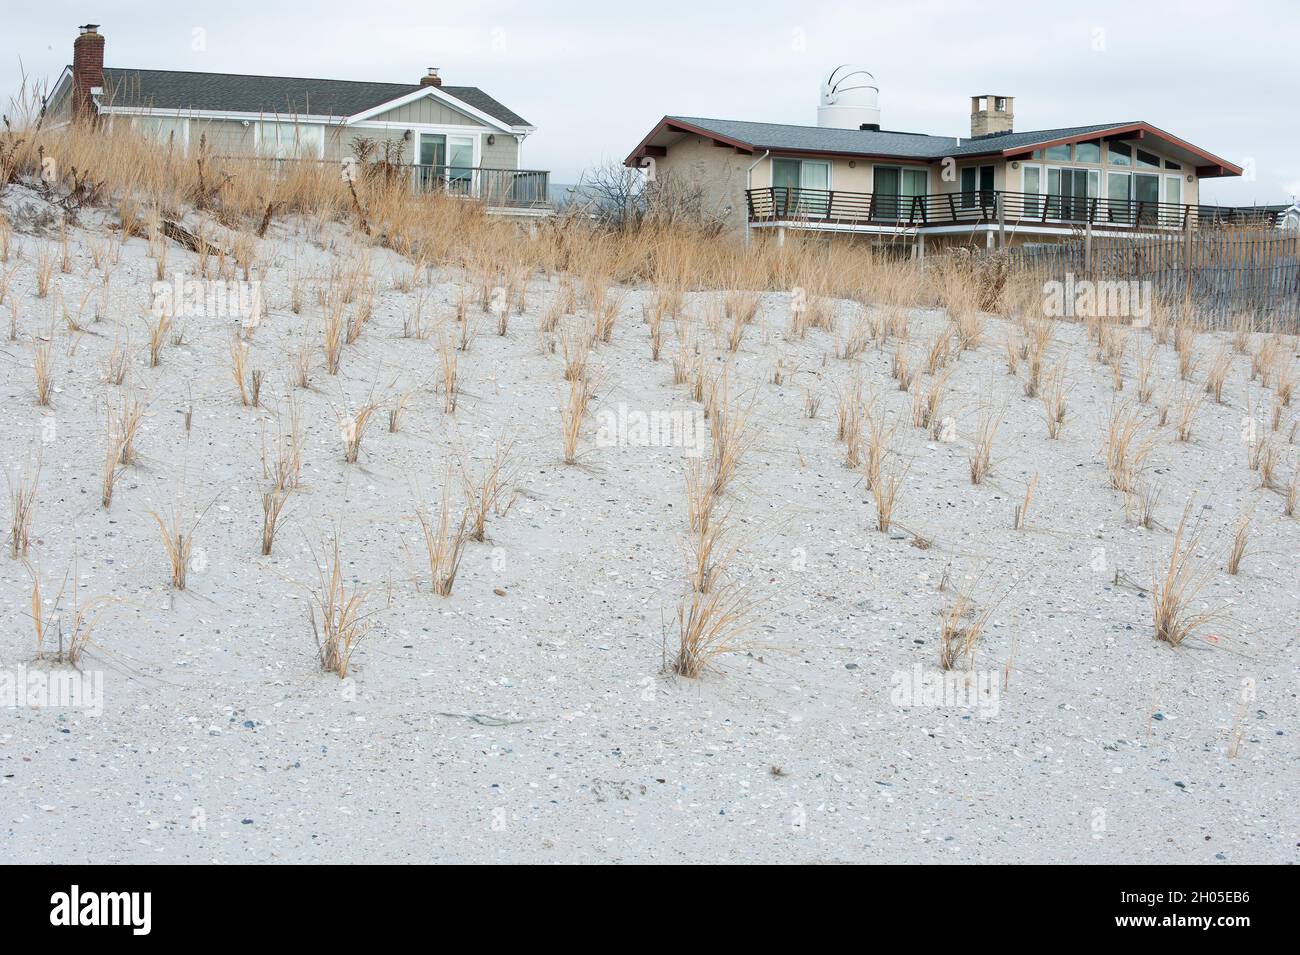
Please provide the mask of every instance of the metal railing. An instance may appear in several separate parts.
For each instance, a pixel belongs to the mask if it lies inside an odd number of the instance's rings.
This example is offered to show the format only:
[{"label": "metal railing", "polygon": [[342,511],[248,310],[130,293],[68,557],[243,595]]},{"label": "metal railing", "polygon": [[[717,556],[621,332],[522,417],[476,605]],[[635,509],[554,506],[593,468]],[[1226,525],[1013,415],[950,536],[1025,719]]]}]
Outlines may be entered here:
[{"label": "metal railing", "polygon": [[490,207],[529,208],[549,206],[549,171],[533,170],[514,170],[448,165],[430,165],[416,164],[408,167],[412,188],[417,191],[440,191],[448,194],[482,201]]},{"label": "metal railing", "polygon": [[1090,223],[1096,228],[1140,231],[1194,228],[1205,222],[1266,225],[1277,224],[1276,211],[1164,203],[1152,201],[1032,194],[994,190],[915,196],[779,187],[746,190],[749,220],[893,225],[919,228],[980,224],[1033,225],[1070,229]]}]

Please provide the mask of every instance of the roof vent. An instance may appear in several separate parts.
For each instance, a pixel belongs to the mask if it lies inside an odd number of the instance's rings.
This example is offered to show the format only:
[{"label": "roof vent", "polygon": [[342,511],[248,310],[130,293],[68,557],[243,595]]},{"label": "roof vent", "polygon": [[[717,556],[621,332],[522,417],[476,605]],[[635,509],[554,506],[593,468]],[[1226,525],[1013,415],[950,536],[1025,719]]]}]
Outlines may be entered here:
[{"label": "roof vent", "polygon": [[873,128],[878,129],[880,124],[879,90],[871,73],[861,68],[846,64],[837,67],[828,74],[822,86],[818,118],[818,127],[854,130]]}]

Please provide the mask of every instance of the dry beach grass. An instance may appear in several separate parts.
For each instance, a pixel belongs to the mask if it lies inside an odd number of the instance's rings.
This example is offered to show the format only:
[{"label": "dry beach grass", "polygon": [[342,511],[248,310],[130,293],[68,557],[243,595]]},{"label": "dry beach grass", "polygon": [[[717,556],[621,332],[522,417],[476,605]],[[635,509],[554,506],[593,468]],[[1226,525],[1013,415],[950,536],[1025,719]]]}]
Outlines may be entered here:
[{"label": "dry beach grass", "polygon": [[[106,672],[104,715],[22,709],[0,740],[15,856],[67,862],[88,835],[106,860],[672,859],[1213,861],[1294,861],[1296,733],[1288,622],[1297,618],[1295,339],[1244,321],[1227,335],[1160,318],[1148,328],[1055,321],[1042,314],[1041,289],[958,256],[926,266],[851,244],[737,242],[653,224],[620,234],[568,217],[522,226],[460,201],[412,194],[376,175],[345,185],[327,164],[279,168],[164,150],[125,131],[28,130],[5,135],[0,281],[12,317],[8,369],[10,527],[0,597],[13,619],[2,660]],[[890,681],[919,667],[1002,687],[998,715],[892,702]],[[155,307],[152,282],[260,283],[260,316]],[[52,185],[38,180],[43,156],[64,172]],[[191,806],[206,807],[207,831],[188,827]],[[1100,840],[1089,823],[1099,806],[1111,822]],[[67,757],[104,769],[90,782]],[[1243,680],[1257,697],[1238,720]]]}]

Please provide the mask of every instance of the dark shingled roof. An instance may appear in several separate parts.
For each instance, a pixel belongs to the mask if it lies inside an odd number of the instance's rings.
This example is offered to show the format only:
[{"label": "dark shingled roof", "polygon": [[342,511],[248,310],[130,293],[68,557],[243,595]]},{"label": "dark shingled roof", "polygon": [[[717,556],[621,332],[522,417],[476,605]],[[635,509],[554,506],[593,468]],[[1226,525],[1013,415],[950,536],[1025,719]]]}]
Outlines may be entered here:
[{"label": "dark shingled roof", "polygon": [[1039,131],[1013,132],[959,140],[951,137],[880,130],[854,130],[677,116],[670,116],[666,119],[703,129],[763,150],[841,153],[932,160],[947,156],[976,155],[1109,129],[1130,124],[1122,123],[1100,124]]},{"label": "dark shingled roof", "polygon": [[[145,107],[163,110],[199,109],[257,113],[304,114],[341,117],[353,115],[424,88],[418,85],[341,80],[192,72],[184,71],[105,68],[105,100],[115,105]],[[438,90],[511,126],[529,126],[527,121],[478,88],[443,85]]]}]

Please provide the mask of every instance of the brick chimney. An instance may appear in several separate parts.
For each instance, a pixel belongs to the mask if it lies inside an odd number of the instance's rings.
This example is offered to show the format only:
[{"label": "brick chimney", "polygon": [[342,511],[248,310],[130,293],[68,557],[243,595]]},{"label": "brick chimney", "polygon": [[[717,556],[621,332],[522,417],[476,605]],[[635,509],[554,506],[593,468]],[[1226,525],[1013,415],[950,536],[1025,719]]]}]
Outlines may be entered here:
[{"label": "brick chimney", "polygon": [[439,87],[442,85],[442,81],[438,74],[438,67],[428,67],[427,75],[421,78],[419,86],[432,86]]},{"label": "brick chimney", "polygon": [[104,84],[103,70],[105,39],[98,31],[98,24],[86,24],[79,28],[80,32],[74,43],[72,71],[73,90],[72,94],[73,114],[76,119],[93,119],[97,113],[92,97],[92,91],[102,91]]},{"label": "brick chimney", "polygon": [[976,138],[988,135],[1011,132],[1013,128],[1013,97],[992,95],[971,96],[971,137]]}]

